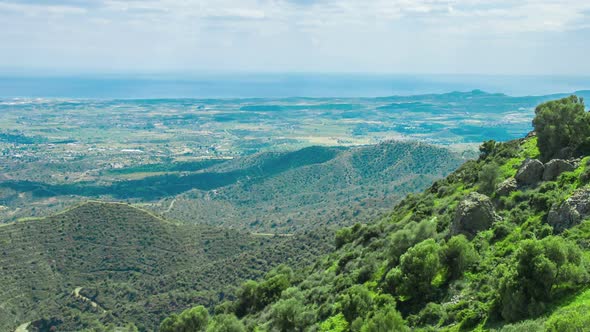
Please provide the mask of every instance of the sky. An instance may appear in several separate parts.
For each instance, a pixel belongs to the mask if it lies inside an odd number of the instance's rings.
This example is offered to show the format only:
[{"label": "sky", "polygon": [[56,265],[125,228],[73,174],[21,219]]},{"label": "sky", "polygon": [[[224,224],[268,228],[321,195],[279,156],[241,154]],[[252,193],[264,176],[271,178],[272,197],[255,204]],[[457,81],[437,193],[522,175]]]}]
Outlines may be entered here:
[{"label": "sky", "polygon": [[0,0],[0,72],[77,73],[187,73],[210,72],[316,72],[529,75],[590,75],[590,0],[352,0],[148,0]]}]

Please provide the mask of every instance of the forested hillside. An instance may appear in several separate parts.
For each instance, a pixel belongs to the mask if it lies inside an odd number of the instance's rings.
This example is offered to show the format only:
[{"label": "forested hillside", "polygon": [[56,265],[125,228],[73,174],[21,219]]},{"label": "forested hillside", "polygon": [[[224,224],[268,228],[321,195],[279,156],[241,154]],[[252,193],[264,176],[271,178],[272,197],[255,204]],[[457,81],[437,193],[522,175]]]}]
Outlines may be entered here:
[{"label": "forested hillside", "polygon": [[240,174],[234,182],[208,190],[198,189],[162,200],[154,209],[173,219],[194,222],[237,227],[256,231],[291,232],[323,226],[350,225],[357,221],[364,222],[375,219],[402,199],[406,194],[423,190],[435,180],[448,174],[467,159],[462,156],[443,148],[421,143],[387,141],[376,145],[347,148],[314,146],[291,152],[265,153],[238,159],[215,165],[206,170],[211,174]]},{"label": "forested hillside", "polygon": [[185,225],[171,222],[149,212],[119,203],[88,202],[46,219],[33,219],[0,226],[0,244],[2,242],[0,284],[0,331],[10,331],[20,325],[30,323],[29,328],[45,331],[54,326],[60,331],[100,330],[109,325],[151,331],[156,329],[160,321],[171,310],[181,310],[198,303],[210,306],[233,294],[234,286],[247,279],[260,277],[273,266],[283,263],[304,267],[332,247],[325,232],[319,230],[313,233],[286,237],[253,234],[203,225]]},{"label": "forested hillside", "polygon": [[467,162],[445,179],[437,181],[423,193],[406,197],[387,217],[367,225],[358,224],[339,230],[335,238],[336,251],[320,259],[311,272],[279,267],[258,281],[250,281],[243,284],[236,299],[218,306],[212,311],[197,307],[171,316],[162,322],[161,331],[410,331],[588,331],[590,324],[590,220],[590,116],[580,98],[571,97],[538,105],[533,124],[536,132],[522,139],[501,143],[489,141],[482,144],[480,159]]}]

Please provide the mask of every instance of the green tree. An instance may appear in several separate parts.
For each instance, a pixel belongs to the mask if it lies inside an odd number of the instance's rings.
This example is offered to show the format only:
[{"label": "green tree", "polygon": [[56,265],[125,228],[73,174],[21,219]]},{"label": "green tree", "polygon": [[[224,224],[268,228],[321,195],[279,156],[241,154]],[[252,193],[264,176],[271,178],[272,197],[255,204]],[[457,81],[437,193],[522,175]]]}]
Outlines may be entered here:
[{"label": "green tree", "polygon": [[239,317],[244,316],[251,312],[256,308],[258,301],[258,282],[250,280],[242,284],[242,286],[238,289],[237,294],[237,298],[235,307],[236,313]]},{"label": "green tree", "polygon": [[496,141],[492,140],[489,140],[482,143],[479,148],[481,159],[485,158],[494,152],[496,148]]},{"label": "green tree", "polygon": [[406,326],[404,321],[401,315],[395,308],[390,307],[388,308],[384,308],[376,313],[372,317],[365,321],[361,328],[361,332],[396,332],[409,331],[410,329]]},{"label": "green tree", "polygon": [[581,148],[585,150],[588,145],[588,139],[590,135],[590,115],[585,111],[583,99],[576,96],[572,96],[562,99],[546,102],[536,107],[533,121],[533,125],[538,138],[537,144],[543,160],[549,160],[564,148],[579,149]]},{"label": "green tree", "polygon": [[220,315],[216,315],[209,324],[209,325],[206,331],[209,332],[245,332],[246,329],[242,322],[234,315],[230,314],[222,314]]},{"label": "green tree", "polygon": [[499,174],[499,168],[497,164],[493,163],[488,164],[484,165],[479,173],[478,177],[479,181],[479,191],[484,194],[488,195],[492,194],[495,190],[496,186],[498,182]]},{"label": "green tree", "polygon": [[184,311],[179,315],[173,314],[163,321],[160,326],[160,331],[165,332],[194,332],[205,331],[207,327],[209,319],[209,314],[205,307],[201,306],[196,306],[198,307],[191,308]]},{"label": "green tree", "polygon": [[271,325],[279,331],[302,331],[309,325],[313,323],[315,317],[312,311],[308,311],[300,301],[294,298],[284,300],[280,300],[272,306],[270,315],[271,317]]},{"label": "green tree", "polygon": [[363,318],[370,310],[373,305],[373,300],[370,291],[363,285],[354,285],[340,295],[339,300],[342,312],[348,322],[353,322],[357,318]]}]

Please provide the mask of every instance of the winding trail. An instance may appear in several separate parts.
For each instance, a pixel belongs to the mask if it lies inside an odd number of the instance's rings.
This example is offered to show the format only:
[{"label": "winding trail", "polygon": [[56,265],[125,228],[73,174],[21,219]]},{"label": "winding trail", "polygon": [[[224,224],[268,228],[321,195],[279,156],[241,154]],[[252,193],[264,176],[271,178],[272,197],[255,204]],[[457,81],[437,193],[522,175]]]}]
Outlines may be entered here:
[{"label": "winding trail", "polygon": [[174,198],[171,202],[168,208],[166,208],[168,209],[163,212],[165,213],[169,213],[172,209],[176,201],[176,198]]},{"label": "winding trail", "polygon": [[32,322],[29,322],[22,324],[16,328],[15,332],[28,332],[28,328],[31,323]]},{"label": "winding trail", "polygon": [[107,311],[99,305],[99,304],[84,296],[80,294],[80,290],[81,291],[83,287],[76,287],[72,293],[72,294],[74,297],[84,301],[90,303],[92,307],[99,309],[100,309],[103,313]]}]

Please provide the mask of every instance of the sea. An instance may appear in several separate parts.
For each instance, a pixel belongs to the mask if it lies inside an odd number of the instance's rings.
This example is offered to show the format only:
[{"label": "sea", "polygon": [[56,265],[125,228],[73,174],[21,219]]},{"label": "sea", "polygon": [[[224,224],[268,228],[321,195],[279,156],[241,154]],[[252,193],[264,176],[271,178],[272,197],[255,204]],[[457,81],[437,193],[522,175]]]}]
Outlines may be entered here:
[{"label": "sea", "polygon": [[562,93],[571,93],[581,90],[590,90],[590,77],[582,76],[524,76],[502,75],[409,75],[288,73],[206,73],[208,74],[176,75],[46,75],[40,76],[30,75],[0,75],[0,98],[66,98],[127,99],[194,98],[274,98],[297,97],[327,98],[334,97],[368,97],[401,96],[479,90],[492,93],[501,93],[513,96],[532,96]]}]

